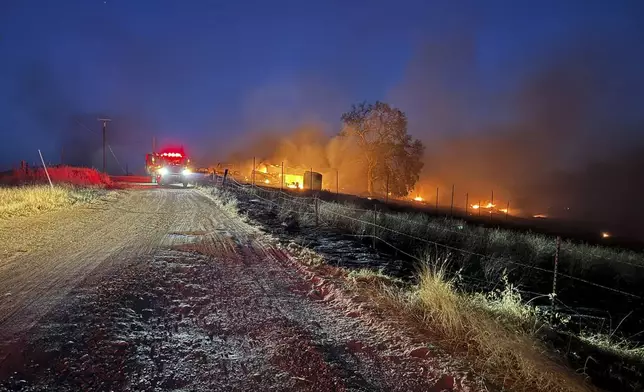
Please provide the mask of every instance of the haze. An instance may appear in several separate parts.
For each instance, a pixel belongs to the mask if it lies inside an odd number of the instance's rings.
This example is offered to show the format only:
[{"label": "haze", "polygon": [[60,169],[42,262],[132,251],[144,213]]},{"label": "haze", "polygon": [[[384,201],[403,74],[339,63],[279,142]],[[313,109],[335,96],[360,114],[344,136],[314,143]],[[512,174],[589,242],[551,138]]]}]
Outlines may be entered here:
[{"label": "haze", "polygon": [[121,164],[109,158],[109,171],[117,174],[126,163],[132,171],[141,171],[155,135],[158,144],[183,144],[202,165],[214,164],[233,155],[254,156],[258,140],[292,138],[292,133],[303,129],[314,133],[320,156],[310,158],[316,162],[329,161],[327,143],[340,128],[340,115],[355,102],[383,100],[407,112],[411,134],[427,143],[425,166],[417,191],[428,193],[456,184],[460,198],[467,191],[476,199],[492,190],[526,211],[568,211],[568,218],[607,222],[641,236],[638,221],[644,218],[641,183],[644,88],[643,3],[638,1],[487,1],[483,2],[377,1],[269,1],[209,2],[88,0],[54,2],[9,0],[0,3],[0,128],[3,137],[0,166],[7,169],[23,160],[35,162],[39,148],[51,163],[60,162],[61,150],[66,163],[101,167],[99,114],[112,117],[107,138]]}]

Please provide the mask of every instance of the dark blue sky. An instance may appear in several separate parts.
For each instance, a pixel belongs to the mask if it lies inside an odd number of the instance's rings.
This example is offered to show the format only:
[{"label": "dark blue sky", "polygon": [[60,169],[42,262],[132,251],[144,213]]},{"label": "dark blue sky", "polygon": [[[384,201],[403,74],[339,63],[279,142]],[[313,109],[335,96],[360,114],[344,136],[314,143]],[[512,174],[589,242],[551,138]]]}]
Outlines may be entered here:
[{"label": "dark blue sky", "polygon": [[[423,107],[412,107],[415,96],[408,87],[418,84],[413,75],[425,72],[421,53],[428,43],[441,45],[450,58],[462,53],[451,73],[452,60],[444,63],[438,74],[440,87],[437,96],[447,95],[446,103],[463,92],[472,98],[471,107],[485,97],[473,119],[512,116],[495,108],[493,97],[505,95],[538,67],[545,54],[564,50],[575,41],[625,43],[618,53],[634,53],[617,59],[623,67],[614,72],[642,73],[642,1],[428,1],[294,1],[64,0],[59,1],[3,0],[0,4],[0,127],[2,134],[0,167],[6,167],[23,159],[35,161],[38,147],[55,163],[61,148],[91,150],[91,159],[96,166],[100,139],[98,123],[94,120],[99,113],[112,116],[111,143],[129,166],[141,166],[153,133],[162,143],[171,140],[183,143],[200,157],[221,154],[244,134],[271,129],[286,129],[311,120],[325,124],[330,133],[339,126],[339,116],[353,102],[378,99],[392,101],[408,112],[415,135],[424,132],[418,124],[425,114]],[[471,93],[468,80],[476,80],[476,94]],[[93,134],[78,125],[77,120],[97,133]],[[637,109],[625,103],[629,112]]]}]

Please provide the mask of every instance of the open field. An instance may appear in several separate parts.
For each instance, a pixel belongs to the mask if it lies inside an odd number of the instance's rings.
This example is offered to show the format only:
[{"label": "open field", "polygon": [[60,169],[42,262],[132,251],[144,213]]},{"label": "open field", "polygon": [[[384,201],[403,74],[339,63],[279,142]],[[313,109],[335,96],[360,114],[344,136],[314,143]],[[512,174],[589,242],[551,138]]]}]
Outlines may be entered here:
[{"label": "open field", "polygon": [[[543,235],[473,226],[463,221],[430,217],[425,214],[398,214],[386,212],[386,206],[375,202],[378,212],[364,205],[328,203],[318,199],[317,207],[314,200],[268,190],[264,191],[241,187],[235,196],[244,201],[242,211],[285,237],[303,244],[325,255],[327,262],[352,268],[380,269],[413,285],[418,283],[418,260],[447,260],[445,277],[456,292],[469,298],[495,298],[508,287],[522,306],[516,308],[535,315],[544,328],[520,332],[546,342],[547,351],[567,360],[574,369],[587,375],[598,385],[611,390],[638,390],[642,375],[636,369],[644,364],[638,332],[642,330],[641,301],[642,256],[637,253],[564,241],[561,245],[556,295],[552,296],[554,256],[556,248],[555,239]],[[365,257],[366,247],[372,247],[373,236],[377,237],[377,248],[390,257]],[[551,308],[551,298],[555,299],[555,306]]]}]

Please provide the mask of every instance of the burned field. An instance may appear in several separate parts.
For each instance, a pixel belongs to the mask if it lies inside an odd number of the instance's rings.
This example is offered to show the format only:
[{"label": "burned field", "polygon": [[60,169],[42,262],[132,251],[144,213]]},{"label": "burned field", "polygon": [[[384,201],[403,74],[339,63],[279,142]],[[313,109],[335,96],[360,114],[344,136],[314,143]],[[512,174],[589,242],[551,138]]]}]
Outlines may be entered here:
[{"label": "burned field", "polygon": [[[294,242],[309,248],[322,255],[327,263],[351,269],[371,268],[415,285],[419,266],[425,263],[446,262],[451,276],[462,293],[492,295],[508,289],[520,295],[521,300],[544,324],[537,334],[557,356],[563,357],[573,370],[588,377],[595,385],[608,390],[640,390],[644,360],[642,350],[644,323],[641,284],[644,280],[644,257],[634,252],[582,244],[564,239],[558,246],[555,238],[538,234],[479,226],[460,220],[432,216],[425,213],[397,213],[389,211],[385,203],[363,199],[361,203],[333,203],[335,195],[320,193],[317,202],[314,198],[298,197],[296,193],[284,193],[232,184],[228,189],[229,197],[235,197],[240,211],[286,242]],[[555,284],[554,267],[557,254],[557,276]]]}]

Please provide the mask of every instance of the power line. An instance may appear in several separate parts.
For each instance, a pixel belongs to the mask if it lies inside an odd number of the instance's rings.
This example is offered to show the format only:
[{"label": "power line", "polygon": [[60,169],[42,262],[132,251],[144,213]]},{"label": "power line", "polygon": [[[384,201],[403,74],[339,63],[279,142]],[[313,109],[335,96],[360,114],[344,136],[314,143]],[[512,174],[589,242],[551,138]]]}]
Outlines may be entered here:
[{"label": "power line", "polygon": [[125,175],[129,174],[127,172],[120,163],[118,159],[114,153],[111,147],[112,146],[108,144],[108,147],[112,155],[121,169],[124,173]]}]

